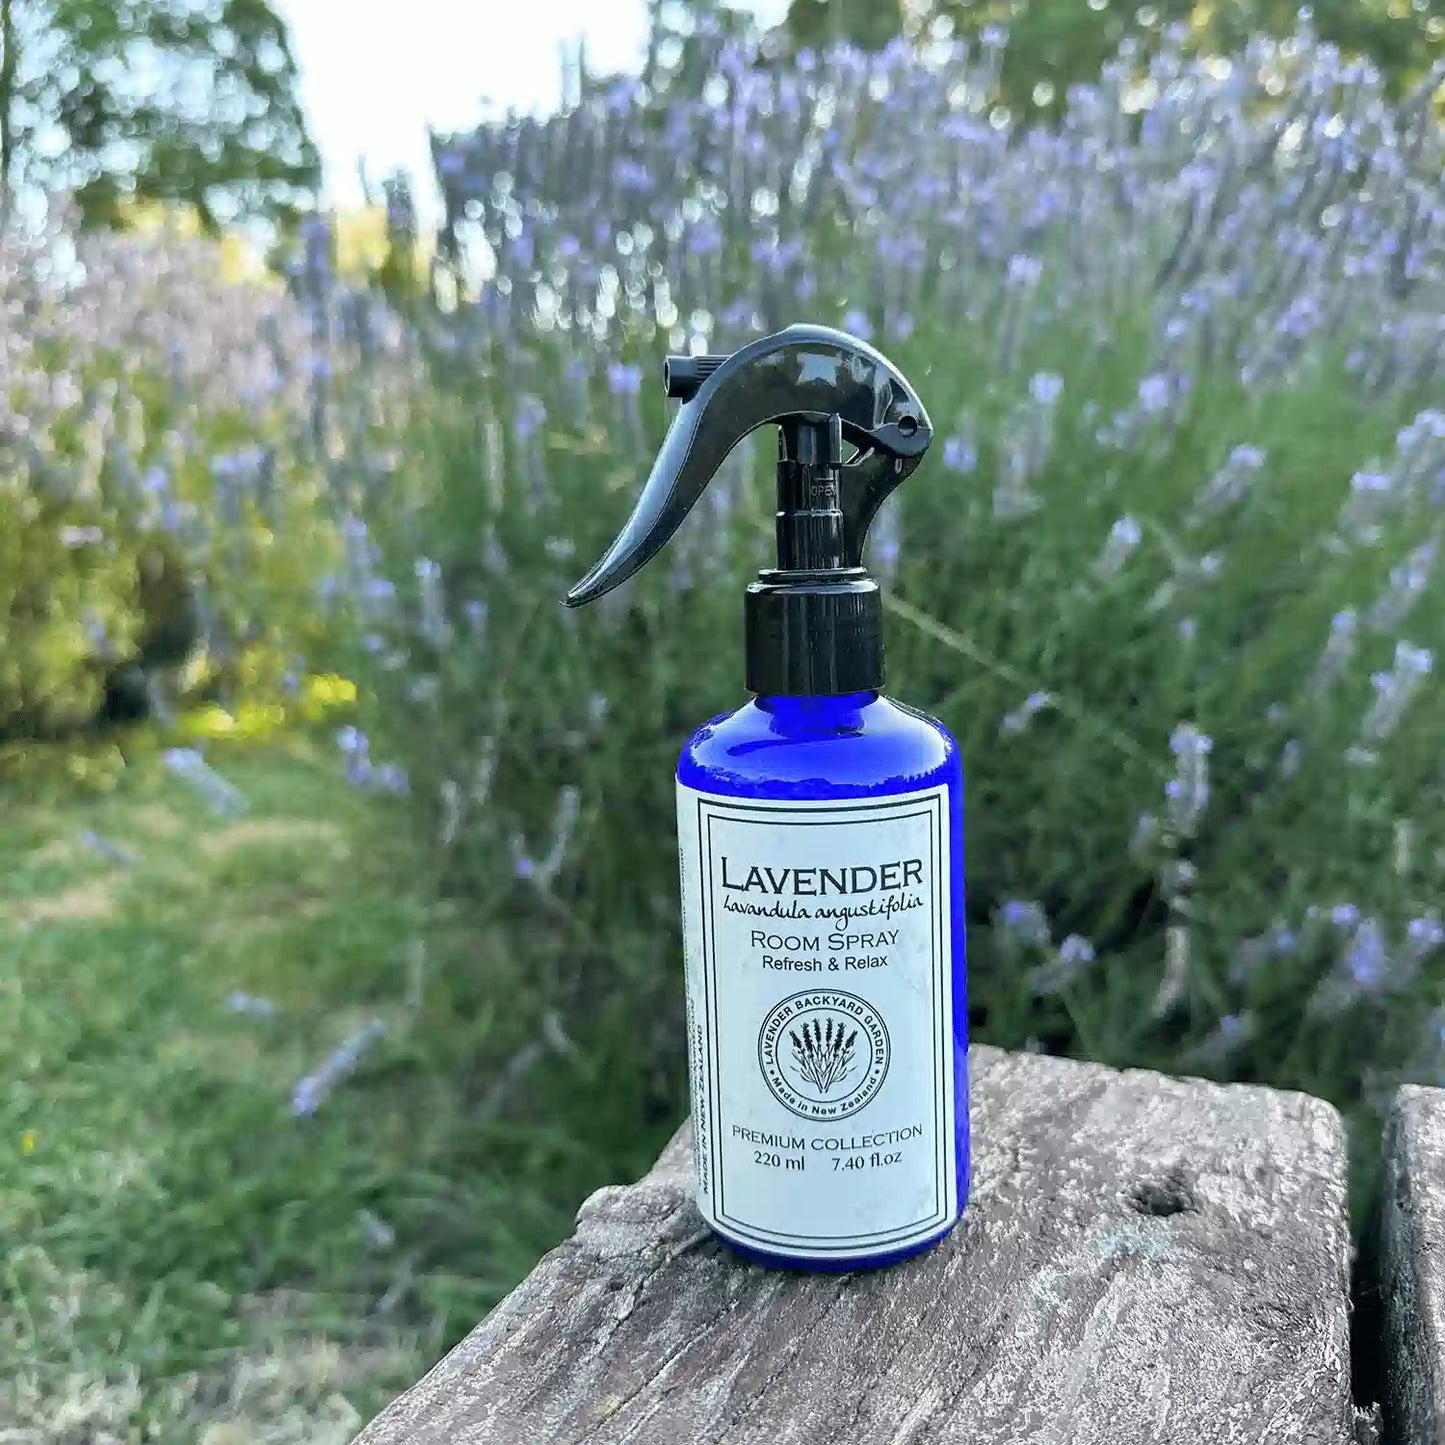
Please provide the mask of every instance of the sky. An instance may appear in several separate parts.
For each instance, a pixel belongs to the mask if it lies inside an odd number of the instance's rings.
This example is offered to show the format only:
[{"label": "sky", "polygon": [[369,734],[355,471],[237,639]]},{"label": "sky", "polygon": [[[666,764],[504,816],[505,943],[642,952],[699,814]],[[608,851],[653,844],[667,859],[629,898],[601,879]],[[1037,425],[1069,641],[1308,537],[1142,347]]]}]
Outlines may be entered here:
[{"label": "sky", "polygon": [[[366,0],[273,0],[289,24],[302,79],[302,97],[326,166],[328,201],[343,208],[361,201],[357,162],[364,158],[374,183],[399,165],[419,177],[429,173],[426,127],[452,131],[476,124],[488,110],[543,109],[556,104],[560,91],[561,45],[585,37],[590,68],[603,71],[639,67],[646,35],[646,0]],[[771,23],[781,18],[788,0],[731,0]]]}]

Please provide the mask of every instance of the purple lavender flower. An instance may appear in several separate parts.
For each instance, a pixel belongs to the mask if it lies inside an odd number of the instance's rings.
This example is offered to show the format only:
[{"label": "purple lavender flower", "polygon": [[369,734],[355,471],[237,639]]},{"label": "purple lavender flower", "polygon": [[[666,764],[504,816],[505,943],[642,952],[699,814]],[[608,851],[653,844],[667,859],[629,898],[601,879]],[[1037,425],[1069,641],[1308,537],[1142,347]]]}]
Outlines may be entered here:
[{"label": "purple lavender flower", "polygon": [[1036,258],[1025,254],[1016,254],[1010,258],[1007,269],[1007,280],[1010,287],[1031,288],[1037,285],[1042,275],[1042,265]]},{"label": "purple lavender flower", "polygon": [[382,1020],[374,1019],[348,1037],[330,1053],[317,1069],[299,1080],[292,1090],[290,1109],[293,1116],[299,1118],[314,1116],[338,1086],[354,1073],[368,1052],[385,1035],[386,1029]]},{"label": "purple lavender flower", "polygon": [[524,394],[518,398],[514,418],[515,431],[519,441],[526,442],[532,439],[546,423],[547,417],[546,407],[540,398],[534,395]]},{"label": "purple lavender flower", "polygon": [[1247,1011],[1224,1015],[1212,1031],[1197,1045],[1185,1055],[1189,1067],[1206,1069],[1212,1071],[1226,1067],[1253,1040],[1256,1030],[1254,1015]]},{"label": "purple lavender flower", "polygon": [[1035,996],[1045,996],[1057,993],[1076,981],[1096,959],[1095,949],[1089,940],[1078,934],[1070,934],[1062,941],[1051,960],[1031,970],[1026,981],[1030,992]]},{"label": "purple lavender flower", "polygon": [[998,916],[998,923],[1007,935],[1028,946],[1047,947],[1050,941],[1051,931],[1047,916],[1042,906],[1038,902],[1027,900],[1008,900]]},{"label": "purple lavender flower", "polygon": [[371,772],[369,740],[361,730],[352,725],[347,725],[338,732],[336,742],[346,761],[347,779],[354,786],[362,786],[369,780]]},{"label": "purple lavender flower", "polygon": [[413,566],[418,585],[420,608],[419,634],[430,644],[440,649],[449,647],[452,637],[452,627],[447,619],[441,567],[433,559],[419,558]]},{"label": "purple lavender flower", "polygon": [[358,789],[404,796],[410,791],[406,770],[395,764],[374,764],[371,758],[369,740],[364,732],[350,724],[338,731],[337,744],[345,759],[347,781]]},{"label": "purple lavender flower", "polygon": [[1165,791],[1170,819],[1175,831],[1185,837],[1192,837],[1208,805],[1210,793],[1208,758],[1212,748],[1212,740],[1191,724],[1179,724],[1171,735],[1170,748],[1176,758],[1176,774],[1166,785]]},{"label": "purple lavender flower", "polygon": [[1353,655],[1358,627],[1358,616],[1354,608],[1346,608],[1334,615],[1325,647],[1315,667],[1309,683],[1310,690],[1318,696],[1324,695],[1342,674]]},{"label": "purple lavender flower", "polygon": [[1265,451],[1248,445],[1240,445],[1233,448],[1228,458],[1201,491],[1187,517],[1187,525],[1195,526],[1237,505],[1247,497],[1266,459]]},{"label": "purple lavender flower", "polygon": [[1410,919],[1406,929],[1406,959],[1412,970],[1416,970],[1423,961],[1445,944],[1445,925],[1434,913]]},{"label": "purple lavender flower", "polygon": [[1405,561],[1391,570],[1387,589],[1376,602],[1368,616],[1369,626],[1378,631],[1392,631],[1404,621],[1426,590],[1437,559],[1439,543],[1433,538],[1414,549]]},{"label": "purple lavender flower", "polygon": [[967,437],[954,435],[946,438],[944,445],[944,466],[950,470],[965,475],[973,473],[978,465],[978,454],[973,442]]},{"label": "purple lavender flower", "polygon": [[385,763],[375,769],[372,776],[374,786],[380,791],[396,796],[406,796],[409,792],[409,780],[405,769],[395,763]]},{"label": "purple lavender flower", "polygon": [[1044,407],[1052,407],[1057,401],[1063,390],[1063,382],[1061,378],[1051,373],[1042,372],[1034,375],[1029,382],[1029,394],[1035,402]]},{"label": "purple lavender flower", "polygon": [[1354,474],[1351,480],[1351,493],[1344,506],[1341,518],[1341,530],[1353,543],[1369,545],[1379,540],[1380,534],[1380,521],[1396,498],[1398,490],[1395,478],[1385,473],[1362,471]]},{"label": "purple lavender flower", "polygon": [[230,1012],[262,1019],[270,1019],[276,1017],[277,1009],[273,1001],[237,989],[226,996],[225,1005]]},{"label": "purple lavender flower", "polygon": [[88,849],[104,860],[116,866],[128,868],[135,866],[139,859],[136,855],[90,828],[82,828],[78,835],[80,842]]},{"label": "purple lavender flower", "polygon": [[1346,935],[1344,949],[1331,972],[1322,979],[1307,1003],[1307,1012],[1317,1015],[1338,1015],[1362,1001],[1391,992],[1407,983],[1414,970],[1398,967],[1389,950],[1381,924],[1374,917],[1360,917],[1356,909],[1339,915],[1355,920],[1341,929]]},{"label": "purple lavender flower", "polygon": [[1157,416],[1168,410],[1174,399],[1176,391],[1176,383],[1169,375],[1156,373],[1146,377],[1140,384],[1138,391],[1139,404],[1147,416]]},{"label": "purple lavender flower", "polygon": [[560,874],[566,860],[567,851],[580,813],[580,793],[576,787],[566,786],[560,791],[554,818],[552,840],[547,852],[540,860],[528,854],[521,837],[514,837],[511,842],[515,876],[520,880],[527,881],[544,890],[550,889]]},{"label": "purple lavender flower", "polygon": [[1138,522],[1131,516],[1123,516],[1112,525],[1103,549],[1094,566],[1095,576],[1101,581],[1108,581],[1117,574],[1142,539],[1142,530]]},{"label": "purple lavender flower", "polygon": [[370,1210],[363,1209],[357,1213],[357,1223],[367,1248],[373,1252],[384,1253],[393,1248],[396,1241],[396,1231],[391,1225]]},{"label": "purple lavender flower", "polygon": [[642,381],[642,372],[639,366],[621,362],[610,362],[607,367],[607,383],[609,391],[615,396],[635,396],[640,392]]},{"label": "purple lavender flower", "polygon": [[1361,730],[1366,741],[1378,742],[1388,738],[1397,728],[1409,704],[1433,669],[1433,653],[1401,640],[1396,647],[1394,665],[1390,671],[1374,673],[1371,680],[1376,696],[1362,721]]},{"label": "purple lavender flower", "polygon": [[1387,979],[1389,963],[1382,930],[1378,922],[1372,918],[1363,920],[1354,931],[1345,956],[1345,966],[1351,979],[1362,991],[1371,992],[1382,986]]},{"label": "purple lavender flower", "polygon": [[1037,713],[1053,705],[1054,695],[1047,691],[1036,691],[1029,694],[1019,706],[1004,715],[1000,722],[999,730],[1000,736],[1016,736],[1024,733]]},{"label": "purple lavender flower", "polygon": [[1297,950],[1299,943],[1298,933],[1283,925],[1277,924],[1260,934],[1244,939],[1238,946],[1228,974],[1229,982],[1237,987],[1248,984],[1269,964],[1279,958],[1288,956]]},{"label": "purple lavender flower", "polygon": [[242,792],[211,769],[199,751],[189,748],[172,747],[164,750],[163,759],[166,769],[184,781],[198,793],[212,811],[223,817],[238,817],[247,811],[248,803]]},{"label": "purple lavender flower", "polygon": [[1162,838],[1162,827],[1159,815],[1146,809],[1138,814],[1129,844],[1129,853],[1136,861],[1148,863],[1154,861]]}]

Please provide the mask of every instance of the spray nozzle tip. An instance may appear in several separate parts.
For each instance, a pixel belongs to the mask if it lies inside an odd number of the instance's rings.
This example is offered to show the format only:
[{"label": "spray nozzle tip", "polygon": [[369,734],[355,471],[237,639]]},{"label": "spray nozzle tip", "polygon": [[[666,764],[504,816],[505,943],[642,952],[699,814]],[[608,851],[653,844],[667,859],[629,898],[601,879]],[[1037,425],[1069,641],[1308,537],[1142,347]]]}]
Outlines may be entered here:
[{"label": "spray nozzle tip", "polygon": [[728,355],[707,354],[698,356],[686,355],[669,355],[664,363],[664,388],[668,398],[686,401],[691,400],[709,376],[728,359]]}]

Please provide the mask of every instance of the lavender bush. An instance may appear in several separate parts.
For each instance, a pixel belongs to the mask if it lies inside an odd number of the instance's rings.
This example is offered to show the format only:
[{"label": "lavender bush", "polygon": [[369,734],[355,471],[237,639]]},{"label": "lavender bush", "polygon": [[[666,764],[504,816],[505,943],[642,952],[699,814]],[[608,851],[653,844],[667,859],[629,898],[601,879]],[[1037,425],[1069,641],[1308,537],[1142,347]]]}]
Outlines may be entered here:
[{"label": "lavender bush", "polygon": [[608,541],[646,472],[667,421],[656,381],[665,349],[719,350],[800,317],[842,324],[894,354],[928,399],[940,444],[877,528],[872,562],[891,579],[890,687],[940,715],[962,739],[969,776],[970,953],[976,1030],[995,1041],[1300,1085],[1350,1103],[1404,1073],[1439,1080],[1445,1067],[1442,937],[1441,602],[1433,586],[1445,497],[1445,210],[1438,184],[1445,156],[1427,85],[1397,106],[1367,63],[1345,60],[1307,29],[1229,58],[1186,59],[1176,37],[1146,65],[1127,49],[1049,125],[1021,129],[995,100],[1004,37],[868,55],[843,49],[783,64],[738,41],[712,40],[706,87],[589,83],[572,109],[437,140],[434,157],[447,208],[439,308],[422,322],[435,389],[410,432],[408,468],[356,521],[348,573],[379,703],[369,724],[404,763],[448,880],[506,919],[539,1007],[568,1009],[590,1044],[633,1076],[669,1055],[678,1005],[671,774],[680,738],[740,697],[740,587],[766,554],[767,467],[742,448],[708,503],[646,575],[586,616],[565,615],[557,598]]},{"label": "lavender bush", "polygon": [[[338,548],[330,502],[342,495],[351,444],[372,435],[393,394],[385,365],[369,367],[363,391],[342,391],[358,371],[357,317],[375,307],[299,264],[291,293],[275,281],[226,281],[218,248],[172,237],[83,233],[61,223],[40,235],[8,236],[0,250],[0,738],[62,732],[90,722],[109,693],[128,688],[132,710],[163,710],[175,689],[268,675],[277,684],[299,652],[318,642],[316,578]],[[341,412],[337,395],[366,398]]]}]

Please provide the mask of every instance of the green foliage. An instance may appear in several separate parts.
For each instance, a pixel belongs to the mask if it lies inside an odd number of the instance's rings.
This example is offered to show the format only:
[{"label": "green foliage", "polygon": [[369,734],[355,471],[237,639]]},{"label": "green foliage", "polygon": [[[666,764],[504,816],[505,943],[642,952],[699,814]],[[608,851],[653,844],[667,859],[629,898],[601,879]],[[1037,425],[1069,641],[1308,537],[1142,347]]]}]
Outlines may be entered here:
[{"label": "green foliage", "polygon": [[[216,818],[152,757],[131,755],[112,789],[36,783],[0,789],[0,996],[0,1052],[8,1062],[0,1088],[0,1428],[39,1442],[143,1439],[185,1445],[203,1438],[345,1443],[389,1395],[411,1383],[565,1232],[581,1197],[649,1158],[665,1128],[636,1131],[634,1097],[601,1086],[593,1063],[560,1045],[535,1055],[507,998],[524,984],[505,935],[434,903],[417,874],[396,803],[351,793],[333,765],[296,748],[288,754],[212,750],[213,762],[250,802],[245,818]],[[352,1076],[308,1118],[292,1115],[291,1092],[342,1040],[373,1019],[386,1031]],[[560,1127],[568,1102],[590,1098],[589,1131]]]},{"label": "green foliage", "polygon": [[10,198],[18,186],[75,193],[87,224],[116,224],[130,200],[173,202],[191,206],[209,231],[240,218],[292,219],[319,184],[320,166],[297,97],[297,72],[286,25],[267,0],[226,0],[217,6],[194,0],[0,0],[0,194]]},{"label": "green foliage", "polygon": [[[890,692],[941,717],[961,741],[968,780],[970,975],[975,1029],[989,1041],[1020,1048],[1031,1040],[1109,1062],[1265,1080],[1359,1106],[1367,1093],[1355,1023],[1302,1005],[1339,964],[1332,929],[1309,918],[1344,901],[1386,920],[1393,941],[1411,914],[1429,909],[1443,849],[1432,738],[1441,726],[1439,692],[1421,698],[1372,764],[1347,764],[1370,700],[1369,671],[1390,667],[1393,637],[1372,636],[1337,692],[1313,698],[1308,684],[1333,613],[1350,603],[1366,611],[1418,537],[1418,515],[1400,516],[1368,552],[1330,550],[1327,530],[1349,495],[1351,470],[1389,452],[1411,404],[1361,400],[1337,366],[1286,394],[1254,395],[1222,375],[1202,379],[1185,423],[1130,457],[1095,439],[1096,420],[1128,405],[1147,326],[1120,315],[1108,364],[1079,365],[1067,334],[1039,336],[1011,377],[978,389],[991,363],[948,326],[926,322],[891,351],[943,420],[967,415],[981,477],[998,473],[1032,371],[1061,376],[1067,402],[1029,522],[992,516],[989,488],[932,460],[901,496],[902,560],[888,632]],[[371,723],[383,752],[406,763],[451,891],[486,904],[515,932],[531,983],[518,1005],[536,1019],[555,1009],[618,1074],[646,1080],[658,1108],[678,1107],[681,1070],[672,779],[677,747],[694,726],[741,701],[741,588],[767,554],[767,466],[754,467],[728,521],[692,519],[665,556],[616,599],[574,616],[557,599],[615,534],[662,436],[662,404],[646,397],[639,429],[594,388],[580,417],[559,344],[527,362],[528,386],[550,401],[539,476],[516,432],[495,423],[516,413],[515,354],[425,406],[407,443],[410,485],[370,514],[403,605],[373,638]],[[1214,737],[1214,795],[1196,835],[1169,833],[1166,787],[1176,766],[1168,742],[1182,718]],[[1419,1025],[1438,976],[1429,971],[1368,1010],[1376,1060],[1438,1068]],[[1246,443],[1268,454],[1268,472],[1243,510],[1192,523],[1200,489]],[[425,606],[412,574],[417,557],[439,564],[454,625],[442,639],[421,636]],[[1252,941],[1287,923],[1302,939],[1296,956],[1239,973]],[[1014,899],[1040,900],[1055,943],[1025,943],[1005,923]],[[1143,540],[1116,576],[1098,570],[1112,524],[1136,517]],[[1103,962],[1072,977],[1051,963],[1058,940],[1073,932],[1093,940]],[[1434,595],[1412,612],[1407,635],[1424,646],[1445,646],[1445,613]],[[573,787],[581,798],[576,828],[561,831],[562,864],[539,883],[535,862],[555,853],[560,799]],[[1031,692],[1050,698],[1028,728],[1006,723]],[[1223,1015],[1249,1020],[1242,1047],[1217,1033]],[[1171,984],[1166,957],[1186,946],[1187,971]],[[1182,865],[1196,881],[1171,901],[1169,880]],[[1290,740],[1304,761],[1294,774],[1280,764]],[[486,601],[485,623],[463,621],[474,600]]]},{"label": "green foliage", "polygon": [[[1089,0],[931,0],[927,5],[903,7],[890,0],[793,0],[784,26],[790,47],[819,49],[841,40],[874,51],[905,32],[958,35],[977,43],[989,32],[1009,32],[999,80],[1002,100],[1021,114],[1037,106],[1059,110],[1070,85],[1092,82],[1126,39],[1150,51],[1171,24],[1187,27],[1196,52],[1231,55],[1254,36],[1290,36],[1297,22],[1299,7],[1291,0],[1156,0],[1148,5]],[[1349,55],[1366,56],[1380,68],[1395,94],[1418,81],[1445,52],[1445,6],[1438,0],[1401,5],[1387,0],[1320,0],[1311,7],[1317,34]]]},{"label": "green foliage", "polygon": [[865,49],[876,50],[903,33],[905,16],[897,0],[882,0],[879,4],[866,0],[793,0],[787,13],[786,27],[791,42],[800,48],[822,49],[844,40]]},{"label": "green foliage", "polygon": [[66,548],[59,539],[60,527],[30,495],[0,490],[0,740],[16,730],[70,728],[94,718],[102,701],[105,673],[96,663],[95,635],[87,635],[87,625],[112,639],[119,654],[133,653],[136,647],[138,571],[134,554],[86,556],[86,550]]},{"label": "green foliage", "polygon": [[890,690],[941,717],[961,741],[968,779],[968,947],[975,1038],[1306,1089],[1356,1113],[1362,1170],[1374,1155],[1369,1110],[1398,1080],[1445,1077],[1441,688],[1423,670],[1445,650],[1445,601],[1428,582],[1445,538],[1445,418],[1438,413],[1440,237],[1421,221],[1440,136],[1310,53],[1298,60],[1304,118],[1286,127],[1258,77],[1221,93],[1213,68],[1164,55],[1189,81],[1134,125],[1134,87],[1117,68],[1070,133],[1006,132],[991,67],[847,55],[789,72],[727,25],[711,70],[707,37],[656,64],[677,82],[590,89],[577,114],[438,141],[458,293],[467,293],[463,233],[486,237],[489,284],[434,309],[419,282],[405,197],[392,195],[397,242],[382,277],[412,324],[399,368],[384,341],[396,313],[334,288],[327,226],[303,226],[289,296],[216,283],[212,253],[90,235],[78,270],[40,265],[5,303],[0,430],[0,732],[57,729],[91,709],[110,670],[171,642],[188,656],[204,601],[233,653],[325,653],[328,597],[351,609],[364,714],[340,735],[352,783],[410,799],[347,795],[326,768],[210,752],[251,813],[221,823],[181,790],[184,778],[233,806],[198,756],[128,758],[112,795],[6,789],[0,874],[0,1194],[0,1308],[0,1420],[40,1433],[66,1418],[98,1438],[336,1440],[475,1319],[561,1233],[590,1187],[638,1172],[685,1108],[672,767],[689,731],[742,700],[741,588],[770,553],[771,458],[744,447],[669,548],[624,591],[577,615],[559,598],[614,536],[662,439],[668,414],[653,380],[665,349],[724,347],[802,314],[875,336],[929,401],[935,450],[879,524],[873,558],[888,578]]},{"label": "green foliage", "polygon": [[431,394],[415,413],[406,484],[365,509],[394,605],[369,615],[365,658],[379,755],[405,763],[450,888],[515,920],[547,919],[564,941],[536,959],[526,1007],[552,1011],[605,1051],[632,1030],[618,1076],[681,1079],[673,775],[677,750],[700,723],[742,703],[741,591],[771,553],[768,470],[736,460],[656,560],[620,592],[574,617],[556,601],[614,538],[661,444],[667,416],[654,379],[666,351],[725,351],[799,317],[834,324],[877,341],[928,403],[934,449],[883,516],[872,546],[890,595],[889,691],[941,718],[960,740],[967,782],[969,977],[975,1035],[1000,1044],[1301,1088],[1363,1111],[1400,1079],[1442,1077],[1445,817],[1436,749],[1445,699],[1432,672],[1445,644],[1440,592],[1445,417],[1438,411],[1440,250],[1417,225],[1438,183],[1441,134],[1424,108],[1392,109],[1375,78],[1304,34],[1229,68],[1166,47],[1139,78],[1115,64],[1066,126],[1015,127],[997,112],[996,73],[975,55],[841,52],[776,67],[725,29],[692,37],[724,82],[696,94],[615,84],[551,121],[503,123],[437,145],[451,217],[486,238],[496,274],[475,305],[435,319]]},{"label": "green foliage", "polygon": [[0,301],[13,319],[0,369],[0,740],[70,733],[107,716],[142,716],[159,696],[266,679],[274,692],[282,672],[325,635],[315,602],[318,572],[336,553],[335,533],[320,505],[327,481],[311,440],[304,364],[311,337],[301,311],[274,283],[223,280],[220,252],[208,243],[96,232],[71,253],[69,240],[5,248]]}]

